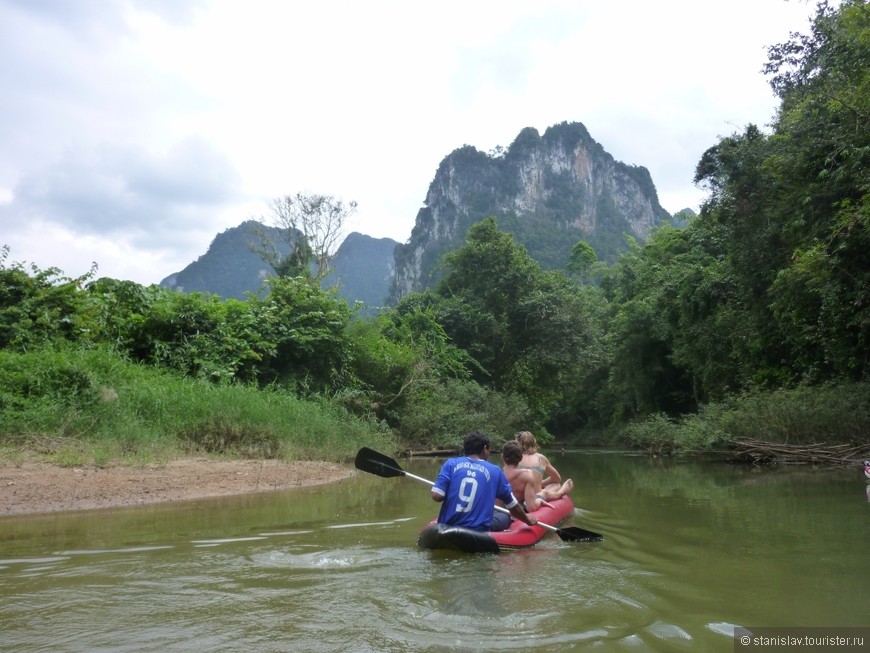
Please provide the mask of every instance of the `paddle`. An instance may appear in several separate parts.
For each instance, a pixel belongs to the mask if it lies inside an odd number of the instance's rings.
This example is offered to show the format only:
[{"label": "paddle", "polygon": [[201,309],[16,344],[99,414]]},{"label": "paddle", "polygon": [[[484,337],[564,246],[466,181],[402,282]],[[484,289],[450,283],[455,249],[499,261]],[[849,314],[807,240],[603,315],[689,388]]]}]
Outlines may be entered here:
[{"label": "paddle", "polygon": [[[357,454],[355,461],[356,468],[372,474],[387,478],[405,476],[432,486],[434,482],[403,470],[397,461],[383,454],[363,446]],[[538,525],[557,534],[565,542],[590,542],[603,540],[603,536],[594,532],[576,527],[559,528],[539,521]],[[500,505],[494,508],[505,513],[511,512]]]}]

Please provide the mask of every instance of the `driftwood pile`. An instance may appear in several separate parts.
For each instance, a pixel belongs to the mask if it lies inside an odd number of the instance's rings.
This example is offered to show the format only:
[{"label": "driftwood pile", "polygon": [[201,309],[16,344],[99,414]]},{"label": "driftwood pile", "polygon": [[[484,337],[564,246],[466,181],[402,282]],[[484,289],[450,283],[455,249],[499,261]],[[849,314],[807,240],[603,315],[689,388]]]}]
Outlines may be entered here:
[{"label": "driftwood pile", "polygon": [[799,444],[777,443],[745,438],[736,441],[730,457],[733,462],[750,462],[754,464],[807,464],[830,465],[855,465],[870,457],[870,444]]}]

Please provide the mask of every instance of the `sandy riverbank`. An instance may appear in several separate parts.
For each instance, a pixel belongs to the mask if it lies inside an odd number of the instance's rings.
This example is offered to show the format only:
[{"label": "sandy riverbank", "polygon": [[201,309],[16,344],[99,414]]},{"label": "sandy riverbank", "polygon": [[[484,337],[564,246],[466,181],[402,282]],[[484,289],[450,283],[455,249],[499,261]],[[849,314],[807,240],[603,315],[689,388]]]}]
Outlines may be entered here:
[{"label": "sandy riverbank", "polygon": [[136,505],[236,494],[274,491],[334,482],[356,474],[352,467],[333,463],[304,461],[288,462],[272,460],[259,461],[245,460],[221,461],[197,458],[174,460],[165,464],[140,467],[113,465],[102,467],[76,467],[68,468],[41,462],[0,463],[0,515],[39,513]]}]

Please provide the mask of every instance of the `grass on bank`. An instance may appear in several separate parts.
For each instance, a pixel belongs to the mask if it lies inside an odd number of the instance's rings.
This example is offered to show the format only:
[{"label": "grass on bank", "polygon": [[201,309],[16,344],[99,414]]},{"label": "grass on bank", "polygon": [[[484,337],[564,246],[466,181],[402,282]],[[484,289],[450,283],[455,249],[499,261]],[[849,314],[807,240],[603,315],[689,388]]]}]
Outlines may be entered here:
[{"label": "grass on bank", "polygon": [[131,363],[104,349],[45,350],[21,354],[0,350],[0,455],[8,460],[31,455],[66,466],[115,462],[138,464],[167,461],[184,455],[201,454],[292,460],[348,461],[362,445],[391,452],[396,448],[396,439],[387,428],[359,419],[329,401],[301,400],[282,391],[239,386],[222,386],[186,378],[156,368]]},{"label": "grass on bank", "polygon": [[622,435],[636,447],[658,455],[679,455],[727,452],[736,448],[740,441],[751,440],[786,445],[809,445],[819,443],[830,445],[865,445],[870,455],[870,383],[854,382],[801,387],[749,394],[737,397],[728,402],[713,403],[703,406],[698,413],[675,420],[659,413],[624,428]]}]

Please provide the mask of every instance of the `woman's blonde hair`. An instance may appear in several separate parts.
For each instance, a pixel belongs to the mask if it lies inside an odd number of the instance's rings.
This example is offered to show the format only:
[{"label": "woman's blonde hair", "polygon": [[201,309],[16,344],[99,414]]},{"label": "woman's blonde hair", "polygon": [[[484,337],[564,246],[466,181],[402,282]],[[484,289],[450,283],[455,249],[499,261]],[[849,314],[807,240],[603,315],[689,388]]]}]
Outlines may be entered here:
[{"label": "woman's blonde hair", "polygon": [[526,431],[516,432],[516,439],[520,446],[524,454],[536,454],[538,449],[535,437],[531,432]]}]

